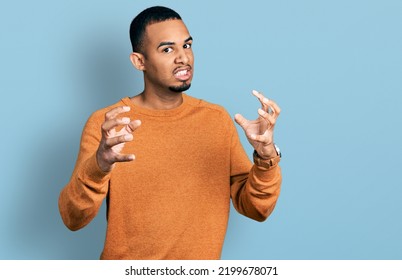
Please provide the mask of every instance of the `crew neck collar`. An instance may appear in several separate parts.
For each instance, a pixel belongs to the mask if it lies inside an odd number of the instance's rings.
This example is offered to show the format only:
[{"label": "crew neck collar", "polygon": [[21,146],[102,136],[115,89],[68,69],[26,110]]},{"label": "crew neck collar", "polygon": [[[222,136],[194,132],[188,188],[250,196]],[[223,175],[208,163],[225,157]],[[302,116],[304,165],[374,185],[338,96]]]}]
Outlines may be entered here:
[{"label": "crew neck collar", "polygon": [[188,107],[189,103],[189,96],[183,93],[182,95],[183,99],[183,101],[178,107],[171,109],[151,109],[139,106],[133,103],[131,99],[128,97],[123,97],[122,102],[126,105],[131,107],[131,111],[134,113],[150,116],[157,117],[172,117],[177,116],[181,113]]}]

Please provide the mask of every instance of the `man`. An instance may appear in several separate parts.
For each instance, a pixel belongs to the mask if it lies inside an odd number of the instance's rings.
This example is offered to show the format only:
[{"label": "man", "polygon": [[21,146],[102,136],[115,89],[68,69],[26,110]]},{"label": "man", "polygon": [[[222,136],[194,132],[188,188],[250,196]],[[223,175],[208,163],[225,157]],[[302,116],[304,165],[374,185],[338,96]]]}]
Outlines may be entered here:
[{"label": "man", "polygon": [[250,162],[240,142],[232,120],[223,108],[189,96],[183,92],[190,88],[193,72],[192,37],[178,14],[169,8],[153,7],[142,11],[131,23],[130,34],[133,50],[130,58],[133,65],[144,74],[144,91],[131,98],[126,97],[117,103],[94,113],[88,120],[83,131],[77,163],[70,181],[61,192],[59,200],[60,213],[66,226],[72,230],[78,230],[90,222],[98,212],[103,200],[107,198],[107,234],[101,259],[219,259],[227,227],[231,198],[237,211],[255,220],[262,221],[267,218],[275,206],[280,190],[281,176],[278,164],[280,156],[273,142],[273,129],[281,109],[273,102],[254,90],[253,94],[262,102],[258,120],[250,121],[237,114],[234,119],[244,130],[250,143],[255,148],[254,165]]}]

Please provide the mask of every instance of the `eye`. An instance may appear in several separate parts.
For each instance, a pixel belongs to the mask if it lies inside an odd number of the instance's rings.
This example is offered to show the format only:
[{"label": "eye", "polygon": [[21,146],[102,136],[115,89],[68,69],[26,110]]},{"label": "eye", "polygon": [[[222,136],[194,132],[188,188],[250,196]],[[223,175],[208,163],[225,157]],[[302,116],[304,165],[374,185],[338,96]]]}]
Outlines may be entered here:
[{"label": "eye", "polygon": [[166,47],[168,48],[164,48],[163,51],[165,53],[169,53],[173,51],[174,50],[170,47]]},{"label": "eye", "polygon": [[186,49],[190,49],[192,46],[192,44],[188,43],[186,43],[183,47]]}]

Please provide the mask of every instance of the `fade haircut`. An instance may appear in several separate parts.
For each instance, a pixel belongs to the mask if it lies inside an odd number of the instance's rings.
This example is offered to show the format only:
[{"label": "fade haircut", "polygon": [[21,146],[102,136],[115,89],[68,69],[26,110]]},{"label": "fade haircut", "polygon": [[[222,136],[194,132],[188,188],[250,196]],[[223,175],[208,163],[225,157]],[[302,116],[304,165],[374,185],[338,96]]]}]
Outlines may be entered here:
[{"label": "fade haircut", "polygon": [[130,38],[133,52],[143,53],[143,47],[146,27],[151,24],[161,22],[163,21],[176,19],[181,20],[181,18],[179,14],[173,10],[169,8],[161,6],[155,6],[146,9],[137,15],[132,21],[130,27]]}]

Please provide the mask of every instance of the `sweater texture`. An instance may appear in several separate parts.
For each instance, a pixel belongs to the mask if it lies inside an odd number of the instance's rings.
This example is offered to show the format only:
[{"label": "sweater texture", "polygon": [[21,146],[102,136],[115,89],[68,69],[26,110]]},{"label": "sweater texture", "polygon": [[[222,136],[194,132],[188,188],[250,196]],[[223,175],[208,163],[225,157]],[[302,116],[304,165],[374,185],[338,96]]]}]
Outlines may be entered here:
[{"label": "sweater texture", "polygon": [[[254,158],[254,165],[250,161],[241,144],[234,124],[228,113],[221,107],[183,94],[183,102],[179,107],[169,110],[152,110],[137,106],[127,97],[113,105],[95,112],[90,116],[83,130],[78,158],[71,179],[61,192],[59,199],[59,207],[62,219],[68,228],[75,231],[88,224],[96,215],[104,199],[107,198],[107,228],[105,244],[100,259],[220,259],[221,252],[227,227],[231,199],[235,208],[239,213],[259,221],[265,220],[273,210],[280,192],[281,176],[278,157],[268,162]],[[131,162],[117,163],[111,172],[104,172],[97,166],[96,153],[101,137],[101,126],[105,119],[105,113],[116,106],[130,106],[131,110],[118,116],[141,120],[142,124],[133,134],[134,140],[126,143],[122,153],[133,153],[137,158]]]}]

